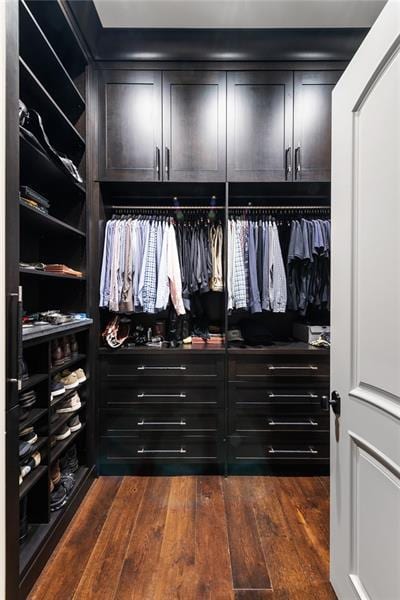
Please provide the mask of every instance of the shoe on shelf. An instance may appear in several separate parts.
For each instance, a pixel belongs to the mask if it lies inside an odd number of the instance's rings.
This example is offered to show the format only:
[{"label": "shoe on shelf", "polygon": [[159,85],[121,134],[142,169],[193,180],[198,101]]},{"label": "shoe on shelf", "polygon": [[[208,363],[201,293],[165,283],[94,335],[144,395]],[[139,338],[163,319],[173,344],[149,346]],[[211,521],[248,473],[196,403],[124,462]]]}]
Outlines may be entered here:
[{"label": "shoe on shelf", "polygon": [[71,349],[70,345],[69,338],[70,337],[67,336],[63,337],[61,343],[62,349],[64,356],[65,362],[67,362],[71,360]]},{"label": "shoe on shelf", "polygon": [[59,460],[57,460],[51,465],[50,472],[50,478],[55,488],[60,482],[61,480],[61,475],[60,464]]},{"label": "shoe on shelf", "polygon": [[51,356],[52,366],[54,367],[58,367],[63,365],[65,361],[64,353],[62,348],[59,342],[57,339],[52,341],[51,346]]},{"label": "shoe on shelf", "polygon": [[65,398],[56,409],[56,412],[61,414],[70,412],[74,412],[80,408],[81,408],[81,403],[80,398],[77,392],[75,392]]},{"label": "shoe on shelf", "polygon": [[38,436],[33,427],[29,427],[24,430],[20,432],[19,437],[21,442],[27,443],[32,446],[32,445],[36,443],[38,439]]},{"label": "shoe on shelf", "polygon": [[75,371],[78,379],[78,383],[81,384],[87,380],[86,375],[83,369],[81,368],[80,368]]},{"label": "shoe on shelf", "polygon": [[67,495],[64,486],[60,485],[54,489],[50,495],[50,510],[53,512],[61,509],[66,503],[67,499]]},{"label": "shoe on shelf", "polygon": [[51,383],[51,400],[52,400],[56,397],[62,395],[66,392],[66,389],[64,385],[61,381],[57,379],[53,379]]},{"label": "shoe on shelf", "polygon": [[67,370],[68,371],[63,371],[61,375],[60,381],[64,386],[66,390],[70,390],[74,389],[79,386],[79,383],[78,378],[76,372],[71,372]]},{"label": "shoe on shelf", "polygon": [[73,432],[77,431],[82,428],[82,423],[80,422],[79,415],[74,415],[67,423],[72,433]]},{"label": "shoe on shelf", "polygon": [[29,391],[24,393],[19,396],[19,403],[22,408],[28,408],[32,406],[36,403],[37,399],[36,393],[33,389]]},{"label": "shoe on shelf", "polygon": [[74,473],[70,471],[63,471],[61,474],[61,486],[63,486],[66,492],[68,498],[75,484],[76,479]]},{"label": "shoe on shelf", "polygon": [[36,452],[32,454],[32,456],[21,464],[20,467],[21,474],[23,478],[27,475],[41,463],[41,456],[40,452]]},{"label": "shoe on shelf", "polygon": [[69,472],[73,473],[77,471],[79,467],[79,464],[77,456],[77,450],[76,445],[72,445],[67,451],[60,459],[60,468],[63,473]]},{"label": "shoe on shelf", "polygon": [[78,344],[76,338],[77,337],[73,334],[69,336],[69,341],[70,345],[71,353],[72,358],[76,358],[78,356],[79,352]]},{"label": "shoe on shelf", "polygon": [[29,443],[24,441],[20,441],[19,444],[19,459],[23,459],[30,455],[32,449],[30,444]]},{"label": "shoe on shelf", "polygon": [[59,431],[55,433],[55,438],[56,436],[57,441],[59,441],[63,440],[67,438],[71,435],[71,431],[67,424],[64,424],[60,429]]}]

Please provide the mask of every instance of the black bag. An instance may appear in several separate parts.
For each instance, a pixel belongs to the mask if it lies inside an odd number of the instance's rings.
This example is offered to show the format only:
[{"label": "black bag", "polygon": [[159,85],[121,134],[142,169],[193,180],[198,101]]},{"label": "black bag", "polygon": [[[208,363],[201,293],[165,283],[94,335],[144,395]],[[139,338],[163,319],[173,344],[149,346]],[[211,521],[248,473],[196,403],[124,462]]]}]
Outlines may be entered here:
[{"label": "black bag", "polygon": [[250,319],[243,319],[239,325],[245,343],[252,346],[261,345],[272,345],[273,341],[273,336],[269,330],[262,322]]}]

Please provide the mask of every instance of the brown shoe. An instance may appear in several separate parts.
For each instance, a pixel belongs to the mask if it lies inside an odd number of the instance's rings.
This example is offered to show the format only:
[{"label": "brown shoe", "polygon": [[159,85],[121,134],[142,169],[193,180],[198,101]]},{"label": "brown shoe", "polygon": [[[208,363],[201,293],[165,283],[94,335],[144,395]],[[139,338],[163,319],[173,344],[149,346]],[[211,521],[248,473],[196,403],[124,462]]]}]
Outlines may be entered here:
[{"label": "brown shoe", "polygon": [[78,344],[76,338],[76,336],[72,334],[72,335],[69,336],[70,347],[72,356],[74,358],[78,355],[79,351]]},{"label": "brown shoe", "polygon": [[66,362],[70,360],[71,358],[71,348],[68,336],[65,336],[62,340],[62,347],[64,355],[65,361]]},{"label": "brown shoe", "polygon": [[51,466],[50,473],[50,477],[55,487],[60,483],[61,479],[61,474],[59,461],[58,460]]},{"label": "brown shoe", "polygon": [[55,367],[62,366],[64,363],[64,354],[61,346],[60,345],[58,340],[54,340],[51,344],[51,354],[52,366]]}]

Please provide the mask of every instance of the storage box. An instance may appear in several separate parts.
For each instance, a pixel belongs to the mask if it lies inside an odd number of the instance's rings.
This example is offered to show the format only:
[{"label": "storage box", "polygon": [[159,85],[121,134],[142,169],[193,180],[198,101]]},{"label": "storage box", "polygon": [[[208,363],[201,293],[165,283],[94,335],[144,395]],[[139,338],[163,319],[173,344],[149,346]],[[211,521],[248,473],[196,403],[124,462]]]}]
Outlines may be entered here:
[{"label": "storage box", "polygon": [[313,341],[318,339],[322,333],[330,333],[330,326],[313,325],[309,325],[301,323],[295,323],[293,326],[293,337],[298,340],[305,342],[309,344]]}]

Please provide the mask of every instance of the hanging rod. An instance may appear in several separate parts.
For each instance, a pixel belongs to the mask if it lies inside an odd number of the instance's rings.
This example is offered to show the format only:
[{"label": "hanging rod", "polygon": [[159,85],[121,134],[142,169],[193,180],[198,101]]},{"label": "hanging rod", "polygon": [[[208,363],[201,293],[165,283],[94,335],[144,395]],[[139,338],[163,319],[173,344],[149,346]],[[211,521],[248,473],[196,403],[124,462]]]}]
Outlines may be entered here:
[{"label": "hanging rod", "polygon": [[313,206],[309,205],[305,206],[299,206],[301,205],[293,206],[288,205],[284,206],[272,206],[270,205],[266,206],[262,205],[258,206],[250,205],[252,206],[233,206],[229,207],[229,211],[234,210],[293,210],[312,210],[316,209],[321,210],[330,210],[330,206]]},{"label": "hanging rod", "polygon": [[226,206],[215,206],[209,205],[203,206],[199,205],[195,206],[189,206],[161,205],[157,206],[141,205],[125,205],[127,206],[119,205],[112,205],[106,208],[110,210],[127,210],[125,211],[134,210],[172,210],[176,211],[187,210],[197,210],[202,209],[207,210],[224,209]]}]

